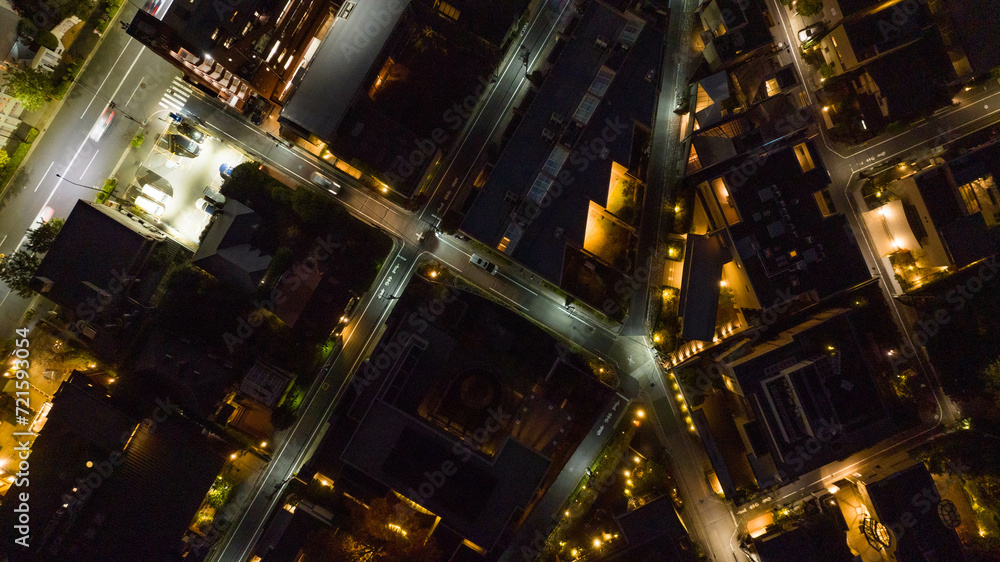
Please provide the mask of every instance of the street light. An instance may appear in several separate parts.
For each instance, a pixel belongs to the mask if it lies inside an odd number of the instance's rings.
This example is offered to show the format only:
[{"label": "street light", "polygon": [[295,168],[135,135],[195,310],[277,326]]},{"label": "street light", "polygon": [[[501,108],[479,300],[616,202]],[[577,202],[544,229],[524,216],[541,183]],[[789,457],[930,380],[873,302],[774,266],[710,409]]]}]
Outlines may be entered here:
[{"label": "street light", "polygon": [[99,192],[103,192],[103,189],[98,188],[81,184],[66,178],[60,174],[56,173],[55,176],[66,182],[82,188],[94,190]]}]

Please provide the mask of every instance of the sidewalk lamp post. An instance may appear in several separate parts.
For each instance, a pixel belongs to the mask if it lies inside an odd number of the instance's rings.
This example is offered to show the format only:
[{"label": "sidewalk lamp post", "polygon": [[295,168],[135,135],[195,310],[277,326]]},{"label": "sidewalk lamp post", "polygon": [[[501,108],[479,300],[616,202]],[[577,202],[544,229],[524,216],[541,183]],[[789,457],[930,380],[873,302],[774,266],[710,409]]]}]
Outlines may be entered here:
[{"label": "sidewalk lamp post", "polygon": [[66,182],[71,184],[82,188],[89,189],[100,192],[103,192],[103,189],[78,183],[74,181],[68,179],[61,175],[57,173],[55,176]]}]

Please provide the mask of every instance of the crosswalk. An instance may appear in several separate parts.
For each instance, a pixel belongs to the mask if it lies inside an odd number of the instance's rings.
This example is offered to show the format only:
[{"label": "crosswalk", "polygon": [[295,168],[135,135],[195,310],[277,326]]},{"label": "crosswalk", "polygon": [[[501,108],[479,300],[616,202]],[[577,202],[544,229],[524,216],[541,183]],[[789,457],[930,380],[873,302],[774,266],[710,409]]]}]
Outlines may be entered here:
[{"label": "crosswalk", "polygon": [[169,88],[164,94],[159,102],[159,106],[170,111],[180,111],[184,106],[187,100],[192,93],[191,88],[179,76],[174,78]]}]

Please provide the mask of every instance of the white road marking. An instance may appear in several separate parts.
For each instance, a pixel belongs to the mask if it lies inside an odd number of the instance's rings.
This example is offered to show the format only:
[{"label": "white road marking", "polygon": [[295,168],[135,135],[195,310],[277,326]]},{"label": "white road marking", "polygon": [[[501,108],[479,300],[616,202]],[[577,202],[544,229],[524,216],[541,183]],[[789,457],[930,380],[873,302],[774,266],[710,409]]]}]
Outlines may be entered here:
[{"label": "white road marking", "polygon": [[80,173],[79,178],[82,180],[84,176],[89,169],[93,162],[100,150],[96,150],[90,161],[82,172]]},{"label": "white road marking", "polygon": [[38,189],[51,169],[55,162],[51,162],[48,167],[46,171],[40,179],[33,192],[37,192]]}]

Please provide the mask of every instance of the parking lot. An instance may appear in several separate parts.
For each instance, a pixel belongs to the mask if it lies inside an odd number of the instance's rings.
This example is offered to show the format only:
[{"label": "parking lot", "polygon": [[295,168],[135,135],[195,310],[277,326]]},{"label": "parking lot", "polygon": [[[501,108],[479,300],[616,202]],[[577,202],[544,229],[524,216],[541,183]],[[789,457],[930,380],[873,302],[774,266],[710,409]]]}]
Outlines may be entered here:
[{"label": "parking lot", "polygon": [[194,159],[170,153],[169,138],[176,130],[174,126],[170,126],[165,133],[154,138],[155,145],[141,166],[136,178],[121,197],[126,201],[135,202],[144,184],[149,182],[168,197],[162,204],[163,210],[158,220],[175,234],[196,245],[201,233],[210,218],[206,212],[196,207],[196,202],[203,197],[206,186],[220,187],[223,180],[219,170],[224,163],[234,166],[247,159],[243,154],[230,146],[212,137],[206,137],[200,145],[200,151]]}]

